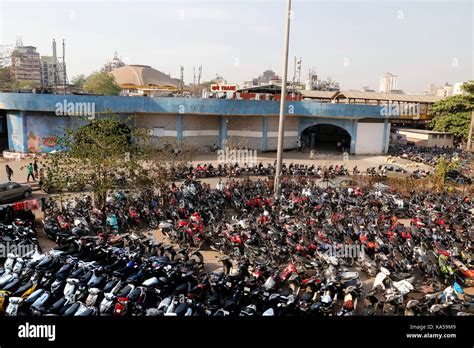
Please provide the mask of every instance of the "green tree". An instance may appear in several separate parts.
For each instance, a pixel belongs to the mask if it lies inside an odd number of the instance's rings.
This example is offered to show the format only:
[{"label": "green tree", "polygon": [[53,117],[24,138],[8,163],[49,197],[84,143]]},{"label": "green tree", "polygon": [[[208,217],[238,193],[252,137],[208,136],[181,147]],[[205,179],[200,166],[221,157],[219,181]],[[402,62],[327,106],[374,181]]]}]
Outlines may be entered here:
[{"label": "green tree", "polygon": [[428,126],[435,131],[447,132],[452,133],[457,140],[465,140],[468,136],[471,117],[471,113],[474,108],[474,80],[463,84],[462,88],[465,93],[463,94],[445,98],[436,102],[431,109],[430,114],[434,117]]},{"label": "green tree", "polygon": [[437,160],[437,162],[432,175],[434,187],[439,190],[445,189],[445,184],[448,172],[452,170],[458,169],[460,165],[459,159],[454,159],[450,161],[446,160],[444,156],[440,156]]},{"label": "green tree", "polygon": [[88,185],[93,192],[95,205],[100,208],[105,204],[107,193],[111,190],[123,187],[125,178],[127,187],[132,190],[155,189],[161,190],[173,180],[177,169],[182,167],[190,158],[191,152],[182,150],[176,155],[174,143],[167,141],[158,144],[150,137],[147,129],[131,127],[131,120],[122,121],[116,115],[110,115],[106,118],[87,120],[81,120],[78,127],[65,129],[63,135],[58,137],[58,144],[62,150],[49,155],[44,163],[45,173],[45,186],[53,186],[59,192],[73,186]]},{"label": "green tree", "polygon": [[88,76],[85,81],[83,85],[84,91],[96,94],[109,95],[119,95],[121,90],[120,86],[116,83],[115,78],[110,74],[106,72],[95,72]]},{"label": "green tree", "polygon": [[81,74],[72,78],[71,83],[75,86],[81,88],[83,88],[84,84],[86,80],[86,79],[85,75]]},{"label": "green tree", "polygon": [[3,67],[1,68],[0,69],[0,90],[10,90],[16,88],[16,82],[13,76],[11,69],[11,67]]},{"label": "green tree", "polygon": [[17,81],[17,87],[20,89],[31,89],[36,88],[38,87],[38,83],[37,81],[29,80],[24,80],[20,81]]}]

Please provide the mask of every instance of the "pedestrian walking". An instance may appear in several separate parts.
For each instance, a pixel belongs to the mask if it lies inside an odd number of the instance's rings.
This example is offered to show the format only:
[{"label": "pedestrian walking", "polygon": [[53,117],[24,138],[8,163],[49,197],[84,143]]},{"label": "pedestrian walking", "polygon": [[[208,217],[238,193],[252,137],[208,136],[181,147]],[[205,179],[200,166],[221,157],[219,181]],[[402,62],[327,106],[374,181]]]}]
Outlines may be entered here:
[{"label": "pedestrian walking", "polygon": [[11,181],[11,178],[14,173],[10,166],[8,165],[6,165],[6,172],[8,179],[8,181]]},{"label": "pedestrian walking", "polygon": [[34,169],[32,163],[29,163],[27,167],[27,174],[28,172],[27,178],[27,182],[29,182],[30,178],[31,177],[34,182],[35,180],[34,173]]},{"label": "pedestrian walking", "polygon": [[36,157],[33,164],[34,174],[34,175],[37,180],[38,176],[39,178],[38,165]]},{"label": "pedestrian walking", "polygon": [[39,177],[38,175],[39,183],[39,184],[41,188],[43,184],[44,172],[42,167],[39,171]]}]

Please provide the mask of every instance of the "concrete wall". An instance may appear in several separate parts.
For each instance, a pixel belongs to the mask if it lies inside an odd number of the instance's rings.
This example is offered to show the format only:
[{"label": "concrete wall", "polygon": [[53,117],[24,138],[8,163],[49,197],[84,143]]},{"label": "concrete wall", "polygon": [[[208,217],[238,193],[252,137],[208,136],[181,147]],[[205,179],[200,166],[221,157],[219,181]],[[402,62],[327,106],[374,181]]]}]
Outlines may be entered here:
[{"label": "concrete wall", "polygon": [[361,123],[363,122],[357,124],[357,137],[355,150],[355,154],[379,154],[385,151],[386,145],[388,141],[384,142],[384,131],[387,126],[383,123]]},{"label": "concrete wall", "polygon": [[[289,116],[285,118],[284,133],[284,138],[283,149],[295,149],[297,145],[298,131],[298,117]],[[277,150],[278,140],[279,117],[268,117],[268,121],[267,142],[266,150],[272,151]]]},{"label": "concrete wall", "polygon": [[211,147],[219,144],[219,116],[215,115],[182,115],[182,138],[189,144],[201,147]]},{"label": "concrete wall", "polygon": [[418,146],[434,147],[436,145],[440,147],[442,146],[446,146],[453,147],[453,136],[449,134],[439,134],[419,133],[415,131],[411,131],[399,130],[398,133],[406,136],[408,141],[414,142]]},{"label": "concrete wall", "polygon": [[178,115],[174,114],[162,114],[158,115],[142,114],[137,114],[135,123],[136,127],[153,129],[153,127],[164,127],[165,136],[169,136],[176,137],[177,135],[177,121]]},{"label": "concrete wall", "polygon": [[239,144],[245,146],[249,149],[260,150],[262,145],[263,131],[263,118],[260,116],[256,116],[251,118],[234,116],[235,117],[225,117],[223,121],[227,123],[227,138],[230,143],[235,145]]},{"label": "concrete wall", "polygon": [[430,147],[434,147],[435,145],[439,147],[443,146],[447,147],[451,147],[454,145],[453,142],[453,136],[451,135],[430,135],[427,146]]}]

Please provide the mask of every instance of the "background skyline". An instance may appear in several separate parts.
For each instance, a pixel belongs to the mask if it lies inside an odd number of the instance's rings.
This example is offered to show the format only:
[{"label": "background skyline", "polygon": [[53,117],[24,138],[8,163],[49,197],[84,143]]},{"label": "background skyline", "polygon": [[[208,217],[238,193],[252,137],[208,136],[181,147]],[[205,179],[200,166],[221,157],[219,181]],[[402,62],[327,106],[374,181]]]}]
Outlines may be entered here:
[{"label": "background skyline", "polygon": [[[285,1],[168,1],[127,2],[107,1],[13,2],[0,0],[0,45],[12,45],[20,35],[25,45],[36,46],[40,55],[52,55],[51,43],[53,38],[57,40],[59,56],[61,39],[66,39],[66,60],[69,80],[79,74],[88,74],[99,69],[117,51],[127,64],[146,64],[179,78],[179,65],[184,65],[184,78],[186,83],[192,82],[192,68],[203,64],[202,82],[209,80],[220,74],[229,82],[240,84],[257,76],[267,69],[271,69],[281,76]],[[320,79],[329,76],[341,84],[341,89],[360,89],[365,86],[378,90],[380,76],[387,71],[398,76],[398,88],[410,93],[422,93],[430,82],[438,84],[461,82],[472,79],[473,65],[473,3],[469,1],[434,2],[315,1],[294,0],[292,25],[290,35],[289,81],[293,74],[293,56],[303,57],[301,80],[306,80],[309,67],[315,67]]]}]

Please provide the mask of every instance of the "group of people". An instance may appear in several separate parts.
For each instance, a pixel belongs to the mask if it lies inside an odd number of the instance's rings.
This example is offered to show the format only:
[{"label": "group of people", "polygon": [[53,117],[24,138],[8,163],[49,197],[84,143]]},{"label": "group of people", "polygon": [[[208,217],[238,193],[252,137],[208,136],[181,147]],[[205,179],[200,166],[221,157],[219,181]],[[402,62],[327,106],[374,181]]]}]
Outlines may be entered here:
[{"label": "group of people", "polygon": [[[36,159],[35,158],[34,162],[28,164],[26,168],[27,170],[27,182],[30,182],[30,177],[34,183],[37,180],[41,181],[39,167]],[[8,180],[8,181],[12,181],[12,177],[14,173],[13,169],[7,164],[5,167],[6,173]]]}]

